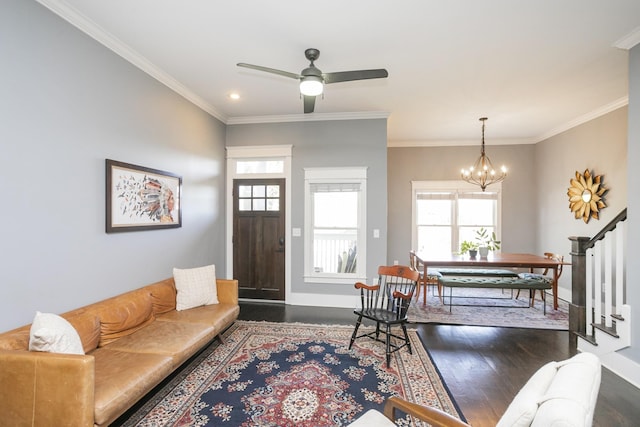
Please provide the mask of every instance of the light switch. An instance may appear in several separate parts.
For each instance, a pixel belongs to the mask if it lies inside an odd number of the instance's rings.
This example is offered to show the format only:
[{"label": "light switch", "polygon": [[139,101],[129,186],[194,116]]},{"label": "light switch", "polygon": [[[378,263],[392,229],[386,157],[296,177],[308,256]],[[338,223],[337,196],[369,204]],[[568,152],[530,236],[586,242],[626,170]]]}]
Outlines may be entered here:
[{"label": "light switch", "polygon": [[379,238],[380,236],[380,230],[378,229],[374,229],[373,232],[373,238]]}]

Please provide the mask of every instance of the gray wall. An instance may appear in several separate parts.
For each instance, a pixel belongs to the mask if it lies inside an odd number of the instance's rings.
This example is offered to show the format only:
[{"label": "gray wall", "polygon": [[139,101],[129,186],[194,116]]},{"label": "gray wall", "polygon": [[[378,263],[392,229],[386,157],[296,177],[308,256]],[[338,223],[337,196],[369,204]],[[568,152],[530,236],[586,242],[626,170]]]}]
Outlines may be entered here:
[{"label": "gray wall", "polygon": [[[214,263],[224,270],[224,125],[35,2],[20,0],[3,1],[0,17],[0,81],[0,179],[2,183],[4,206],[0,212],[2,280],[0,300],[0,330],[5,330],[31,322],[36,310],[59,313],[171,276],[173,266],[187,267]],[[183,227],[178,229],[110,234],[105,234],[105,158],[166,170],[183,176]]]},{"label": "gray wall", "polygon": [[[636,167],[640,160],[640,45],[636,45],[630,52],[629,85],[629,111],[628,138],[627,177],[628,183],[639,183]],[[640,325],[640,285],[640,265],[637,261],[638,249],[632,242],[640,241],[640,192],[631,190],[628,196],[628,231],[627,248],[628,252],[627,259],[627,300],[632,309],[631,313],[634,325]],[[632,332],[632,347],[624,351],[623,354],[636,362],[640,364],[640,327],[633,327]]]},{"label": "gray wall", "polygon": [[[227,146],[273,145],[286,144],[292,145],[292,227],[304,230],[304,167],[367,167],[367,277],[375,277],[378,265],[386,264],[387,238],[387,178],[386,119],[370,119],[366,120],[318,121],[271,124],[248,124],[227,126]],[[292,252],[291,269],[291,288],[294,293],[340,294],[354,294],[353,285],[307,284],[303,283],[304,253],[303,237],[293,237],[290,247]],[[380,239],[372,238],[372,229],[380,229]]]},{"label": "gray wall", "polygon": [[[538,252],[551,251],[564,254],[566,260],[570,262],[570,247],[569,236],[579,236],[592,237],[596,234],[627,206],[627,108],[624,107],[562,133],[536,145],[535,153],[537,168],[535,172],[536,180],[536,210],[535,214],[537,223],[536,247]],[[600,211],[599,220],[591,219],[587,225],[583,220],[574,220],[574,215],[569,209],[567,191],[576,171],[583,173],[586,168],[598,175],[603,175],[603,185],[610,190],[603,197],[608,206]],[[566,289],[566,297],[570,299],[571,277],[571,269],[566,267],[560,281],[561,291]]]},{"label": "gray wall", "polygon": [[[408,254],[411,249],[411,181],[444,180],[459,180],[461,168],[472,164],[480,154],[480,140],[477,147],[432,147],[388,148],[389,219],[388,228],[393,231],[389,237],[389,258],[408,262]],[[534,146],[528,145],[494,146],[489,144],[485,151],[495,166],[505,165],[509,170],[507,179],[502,183],[502,230],[501,239],[503,252],[535,252],[536,228],[536,213],[530,195],[535,194],[536,182],[531,178],[535,169]]]}]

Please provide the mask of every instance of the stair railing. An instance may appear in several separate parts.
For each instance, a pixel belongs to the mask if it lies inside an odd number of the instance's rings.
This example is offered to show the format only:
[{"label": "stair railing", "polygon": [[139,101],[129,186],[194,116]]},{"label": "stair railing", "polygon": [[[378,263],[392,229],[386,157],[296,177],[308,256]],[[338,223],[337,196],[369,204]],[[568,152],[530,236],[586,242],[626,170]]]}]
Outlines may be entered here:
[{"label": "stair railing", "polygon": [[591,239],[584,237],[570,237],[572,244],[572,301],[569,312],[570,320],[569,328],[573,337],[572,342],[575,346],[577,335],[593,343],[596,328],[601,329],[615,336],[615,319],[622,320],[621,311],[625,302],[625,247],[627,209],[625,209]]}]

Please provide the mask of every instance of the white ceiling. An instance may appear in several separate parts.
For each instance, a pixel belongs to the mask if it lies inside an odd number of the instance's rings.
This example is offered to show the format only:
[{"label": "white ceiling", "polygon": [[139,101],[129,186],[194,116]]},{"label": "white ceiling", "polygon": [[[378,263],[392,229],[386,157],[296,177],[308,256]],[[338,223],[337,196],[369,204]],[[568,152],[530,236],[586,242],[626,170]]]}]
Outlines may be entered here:
[{"label": "white ceiling", "polygon": [[[628,103],[628,49],[640,41],[640,0],[386,0],[361,0],[309,2],[297,0],[108,0],[37,0],[227,124],[241,123],[349,118],[388,117],[389,145],[446,145],[479,144],[482,116],[487,116],[486,144],[534,143]],[[314,114],[303,114],[296,80],[235,66],[239,61],[297,73],[309,65],[303,51],[311,46],[322,51],[315,65],[325,72],[378,68],[387,68],[389,78],[326,85],[323,99],[318,98]],[[233,102],[227,95],[237,91],[242,99]]]}]

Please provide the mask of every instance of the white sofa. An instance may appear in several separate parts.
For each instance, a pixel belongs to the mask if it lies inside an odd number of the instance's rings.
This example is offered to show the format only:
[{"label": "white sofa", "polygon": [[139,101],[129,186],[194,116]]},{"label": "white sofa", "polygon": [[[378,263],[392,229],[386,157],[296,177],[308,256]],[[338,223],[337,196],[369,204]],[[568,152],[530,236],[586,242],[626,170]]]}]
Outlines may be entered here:
[{"label": "white sofa", "polygon": [[[558,362],[550,362],[542,367],[532,376],[515,397],[498,423],[496,427],[519,426],[548,427],[552,426],[575,427],[591,426],[601,380],[601,365],[598,357],[590,353],[581,353],[569,359]],[[349,426],[354,427],[373,427],[394,426],[395,410],[399,409],[435,426],[469,427],[469,425],[445,413],[433,408],[428,408],[405,401],[393,396],[387,401],[383,414],[375,410],[368,411]]]}]

